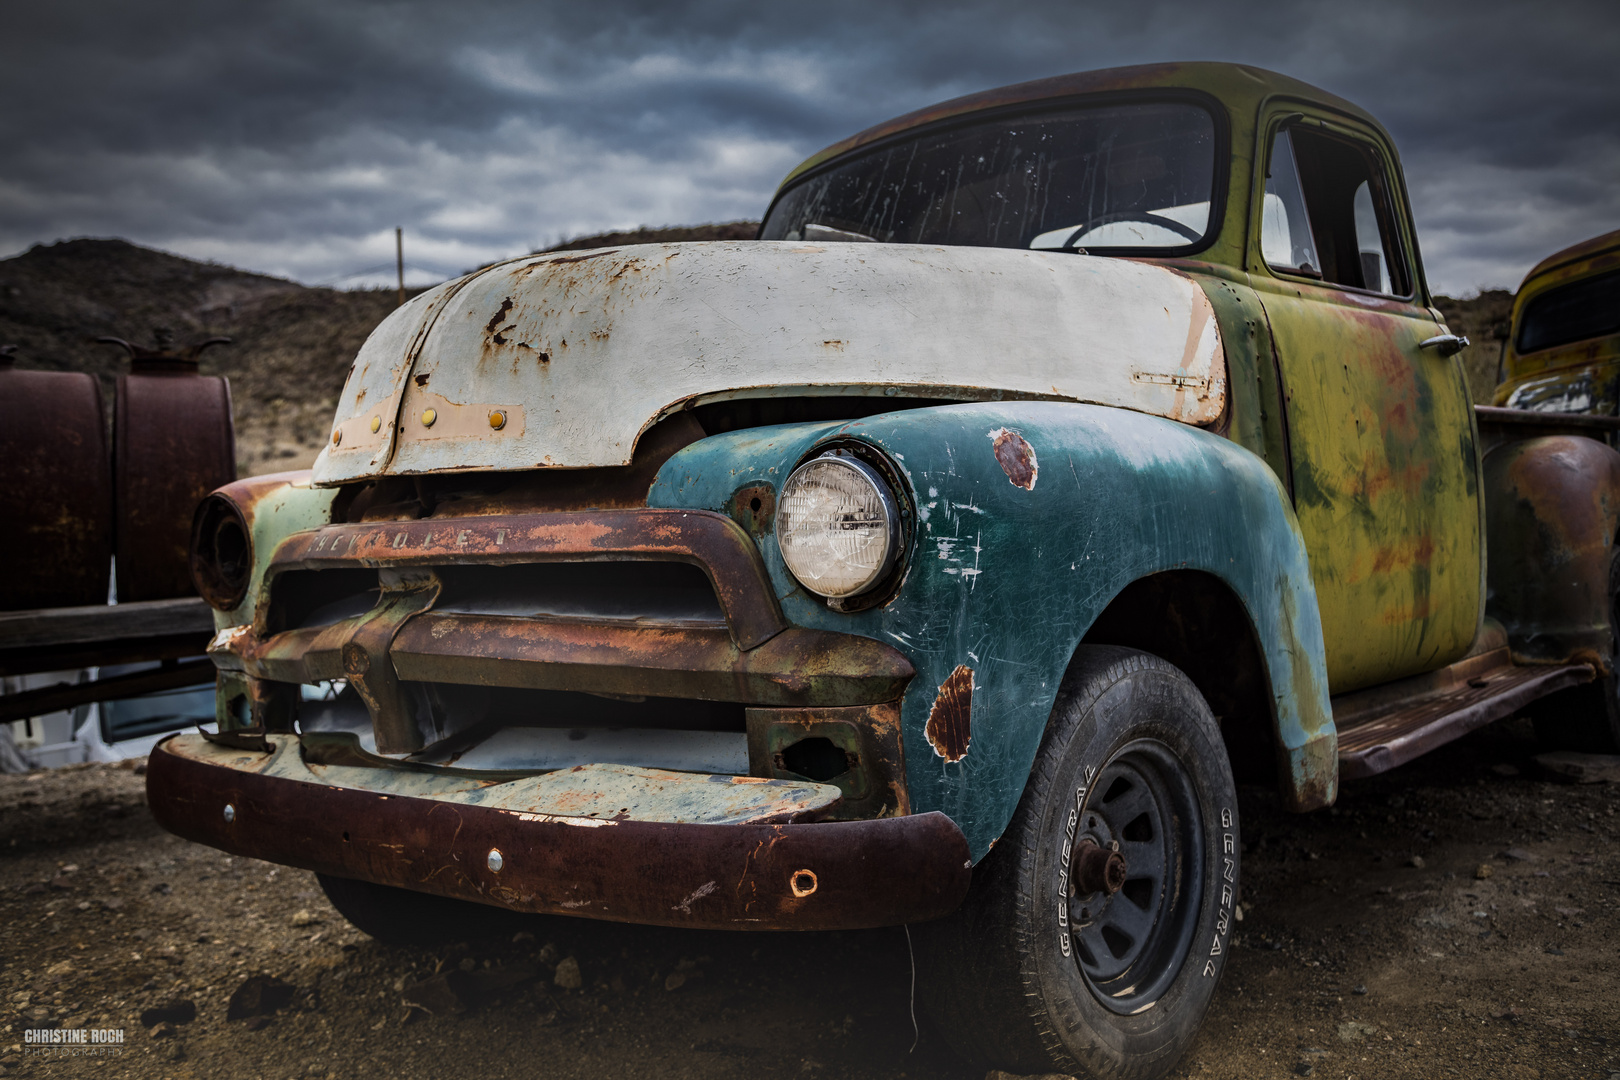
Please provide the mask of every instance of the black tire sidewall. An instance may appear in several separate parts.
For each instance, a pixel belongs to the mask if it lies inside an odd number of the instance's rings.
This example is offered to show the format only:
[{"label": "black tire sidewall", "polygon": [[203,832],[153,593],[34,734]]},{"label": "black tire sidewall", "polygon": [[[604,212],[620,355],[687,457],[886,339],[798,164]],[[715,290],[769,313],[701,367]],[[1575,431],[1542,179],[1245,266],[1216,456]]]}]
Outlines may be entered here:
[{"label": "black tire sidewall", "polygon": [[[1050,767],[1019,816],[1024,829],[1019,887],[1031,925],[1022,928],[1034,954],[1026,959],[1026,980],[1047,1013],[1041,1026],[1061,1043],[1048,1049],[1062,1052],[1084,1071],[1109,1076],[1157,1076],[1168,1070],[1191,1043],[1211,1002],[1228,956],[1239,880],[1240,840],[1235,788],[1217,724],[1198,690],[1178,669],[1152,656],[1110,649],[1112,662],[1061,701],[1042,753],[1051,755]],[[1061,895],[1071,807],[1100,795],[1088,784],[1125,745],[1145,738],[1159,743],[1178,757],[1193,785],[1204,846],[1201,889],[1189,951],[1178,974],[1154,1005],[1135,1015],[1121,1015],[1100,1003],[1082,974],[1075,957],[1064,953],[1066,891]]]}]

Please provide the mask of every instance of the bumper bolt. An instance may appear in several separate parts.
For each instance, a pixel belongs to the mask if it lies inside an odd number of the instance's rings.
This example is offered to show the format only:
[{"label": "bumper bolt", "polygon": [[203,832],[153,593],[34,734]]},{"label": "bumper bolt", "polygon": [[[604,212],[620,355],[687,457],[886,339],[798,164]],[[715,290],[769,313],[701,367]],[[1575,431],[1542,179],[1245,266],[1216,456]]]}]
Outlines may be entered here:
[{"label": "bumper bolt", "polygon": [[486,863],[491,872],[498,873],[503,869],[504,863],[504,859],[501,851],[497,848],[491,848],[487,856]]},{"label": "bumper bolt", "polygon": [[236,810],[233,804],[225,804],[223,811],[223,816],[224,820],[227,824],[235,822],[236,817]]}]

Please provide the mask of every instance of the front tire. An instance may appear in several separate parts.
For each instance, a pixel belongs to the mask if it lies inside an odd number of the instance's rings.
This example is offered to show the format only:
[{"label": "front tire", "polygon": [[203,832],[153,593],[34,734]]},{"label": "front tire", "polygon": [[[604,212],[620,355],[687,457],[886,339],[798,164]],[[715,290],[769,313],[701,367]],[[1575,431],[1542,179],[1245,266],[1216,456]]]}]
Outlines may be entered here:
[{"label": "front tire", "polygon": [[[1064,1072],[1102,1078],[1156,1078],[1169,1071],[1194,1039],[1225,966],[1238,883],[1240,845],[1234,783],[1217,724],[1197,688],[1174,665],[1142,652],[1098,645],[1076,652],[1022,799],[1005,833],[978,866],[965,906],[947,919],[914,928],[919,944],[919,992],[938,1027],[958,1051],[1019,1073]],[[1100,860],[1111,850],[1124,857],[1123,881],[1100,877]]]}]

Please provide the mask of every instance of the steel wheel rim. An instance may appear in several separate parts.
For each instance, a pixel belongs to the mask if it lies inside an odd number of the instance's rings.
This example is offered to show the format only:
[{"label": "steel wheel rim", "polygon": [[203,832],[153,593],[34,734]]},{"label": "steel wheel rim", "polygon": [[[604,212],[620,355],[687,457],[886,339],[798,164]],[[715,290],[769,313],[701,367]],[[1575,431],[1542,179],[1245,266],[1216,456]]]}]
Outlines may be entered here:
[{"label": "steel wheel rim", "polygon": [[1078,896],[1071,878],[1068,902],[1076,968],[1096,999],[1112,1012],[1129,1015],[1152,1007],[1180,972],[1189,954],[1201,907],[1205,854],[1197,789],[1187,768],[1168,746],[1155,740],[1141,739],[1120,748],[1098,772],[1089,789],[1074,843],[1089,839],[1105,849],[1117,845],[1128,867],[1125,885],[1111,897],[1101,891]]}]

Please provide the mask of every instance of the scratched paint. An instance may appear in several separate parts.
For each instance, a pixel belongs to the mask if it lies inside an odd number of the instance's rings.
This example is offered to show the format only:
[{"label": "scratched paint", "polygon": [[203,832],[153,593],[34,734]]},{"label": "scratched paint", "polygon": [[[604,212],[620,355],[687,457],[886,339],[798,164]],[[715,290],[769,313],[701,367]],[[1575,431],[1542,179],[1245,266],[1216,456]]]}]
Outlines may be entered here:
[{"label": "scratched paint", "polygon": [[1434,669],[1460,658],[1472,646],[1483,611],[1483,535],[1472,405],[1459,360],[1428,355],[1417,343],[1440,332],[1430,311],[1416,303],[1384,301],[1372,309],[1339,288],[1256,276],[1251,280],[1268,317],[1286,397],[1295,510],[1308,547],[1324,633],[1332,693],[1341,693]]},{"label": "scratched paint", "polygon": [[[1260,645],[1276,708],[1270,723],[1285,765],[1280,782],[1288,804],[1307,808],[1330,802],[1336,793],[1335,747],[1320,626],[1306,551],[1285,493],[1272,469],[1250,451],[1199,429],[1125,410],[1052,402],[1006,402],[907,410],[845,423],[798,424],[717,435],[687,447],[667,461],[648,495],[651,506],[724,509],[740,484],[778,482],[821,443],[853,439],[868,442],[901,464],[915,505],[933,507],[919,525],[901,589],[891,604],[864,612],[837,612],[797,588],[769,531],[758,542],[789,624],[862,635],[897,646],[916,667],[900,708],[912,811],[943,810],[962,827],[978,859],[1002,830],[1020,798],[1067,665],[1094,619],[1129,582],[1160,571],[1191,568],[1219,578],[1242,600]],[[972,752],[946,769],[925,733],[940,690],[960,664],[972,668]],[[1031,491],[1013,485],[987,445],[987,431],[1015,430],[1040,451],[1041,479]]]}]

